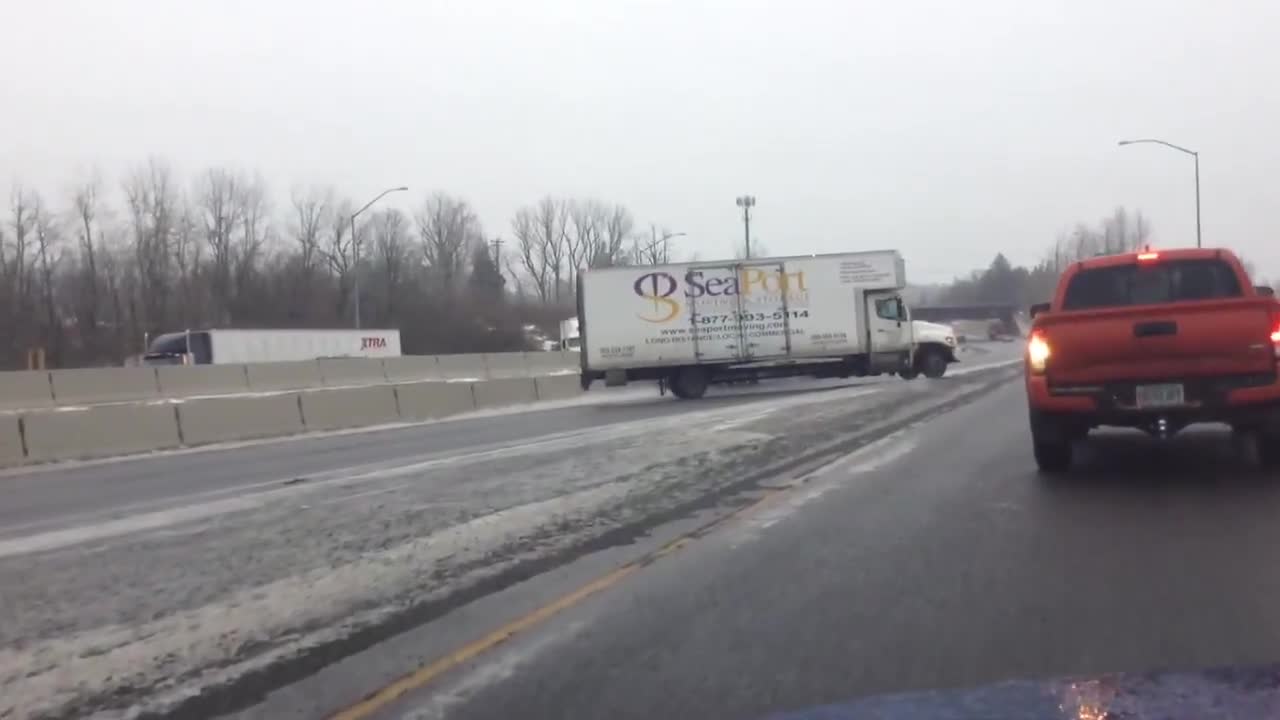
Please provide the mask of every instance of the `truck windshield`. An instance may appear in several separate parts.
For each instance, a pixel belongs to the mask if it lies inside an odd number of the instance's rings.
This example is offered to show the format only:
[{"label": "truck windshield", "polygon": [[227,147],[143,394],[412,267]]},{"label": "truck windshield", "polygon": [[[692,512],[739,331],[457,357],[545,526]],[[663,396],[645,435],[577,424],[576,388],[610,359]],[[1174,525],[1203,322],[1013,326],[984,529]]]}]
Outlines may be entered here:
[{"label": "truck windshield", "polygon": [[1066,290],[1063,305],[1063,310],[1076,310],[1238,297],[1242,294],[1241,286],[1231,266],[1221,260],[1206,259],[1202,260],[1181,260],[1090,269],[1079,272],[1071,280]]}]

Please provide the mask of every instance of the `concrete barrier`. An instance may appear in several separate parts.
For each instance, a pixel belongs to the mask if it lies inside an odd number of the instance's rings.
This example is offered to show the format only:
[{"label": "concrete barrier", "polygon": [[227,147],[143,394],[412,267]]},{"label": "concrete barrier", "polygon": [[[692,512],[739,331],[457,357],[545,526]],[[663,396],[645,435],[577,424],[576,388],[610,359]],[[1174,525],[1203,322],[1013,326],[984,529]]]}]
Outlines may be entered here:
[{"label": "concrete barrier", "polygon": [[194,445],[296,434],[304,431],[298,393],[283,393],[248,397],[202,398],[186,401],[178,405],[178,419],[184,444]]},{"label": "concrete barrier", "polygon": [[22,464],[25,460],[21,433],[20,420],[17,415],[0,416],[0,467],[10,466]]},{"label": "concrete barrier", "polygon": [[404,356],[383,359],[384,372],[388,381],[395,383],[400,382],[417,382],[427,380],[437,379],[441,377],[437,356]]},{"label": "concrete barrier", "polygon": [[153,399],[159,396],[155,367],[120,367],[116,368],[94,368],[55,370],[50,372],[53,397],[56,404],[64,406]]},{"label": "concrete barrier", "polygon": [[292,362],[260,363],[245,365],[250,391],[278,391],[317,388],[323,385],[317,361],[297,361]]},{"label": "concrete barrier", "polygon": [[484,365],[488,372],[486,378],[497,378],[528,377],[530,373],[525,357],[527,353],[489,353],[484,355]]},{"label": "concrete barrier", "polygon": [[536,402],[537,394],[535,383],[532,378],[501,378],[472,384],[477,409],[499,407]]},{"label": "concrete barrier", "polygon": [[326,358],[318,360],[318,366],[322,381],[326,386],[361,385],[384,383],[388,381],[383,366],[383,360],[374,358]]},{"label": "concrete barrier", "polygon": [[320,430],[346,428],[394,422],[400,420],[394,385],[375,386],[318,390],[301,393],[302,418],[307,430]]},{"label": "concrete barrier", "polygon": [[181,397],[238,393],[248,391],[247,374],[244,365],[209,365],[187,366],[176,365],[155,367],[160,394],[167,397]]},{"label": "concrete barrier", "polygon": [[579,368],[577,353],[553,351],[551,352],[530,352],[524,354],[524,359],[529,375],[534,376],[561,373],[568,371],[578,372]]},{"label": "concrete barrier", "polygon": [[408,421],[423,420],[446,417],[474,410],[476,406],[472,383],[436,381],[400,384],[396,386],[401,418]]},{"label": "concrete barrier", "polygon": [[454,379],[483,380],[490,377],[484,354],[459,354],[455,355],[436,355],[439,376],[444,379]]},{"label": "concrete barrier", "polygon": [[35,461],[76,459],[151,451],[177,447],[180,443],[174,406],[167,403],[105,405],[66,411],[52,410],[23,414],[28,460]]},{"label": "concrete barrier", "polygon": [[15,371],[11,372],[0,372],[0,409],[23,409],[52,407],[54,403],[49,375],[48,371]]},{"label": "concrete barrier", "polygon": [[547,375],[534,377],[537,399],[541,401],[567,399],[577,397],[583,393],[578,375],[569,375]]}]

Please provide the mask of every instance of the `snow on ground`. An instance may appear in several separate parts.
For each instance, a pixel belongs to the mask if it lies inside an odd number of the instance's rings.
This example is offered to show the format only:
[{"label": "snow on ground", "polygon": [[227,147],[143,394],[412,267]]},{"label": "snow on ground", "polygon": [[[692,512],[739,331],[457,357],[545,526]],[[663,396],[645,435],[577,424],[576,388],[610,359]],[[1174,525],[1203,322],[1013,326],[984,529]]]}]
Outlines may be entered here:
[{"label": "snow on ground", "polygon": [[706,408],[673,403],[673,414],[487,448],[398,458],[243,495],[84,521],[83,525],[42,530],[0,542],[0,602],[5,609],[0,640],[0,717],[53,713],[112,716],[161,707],[199,690],[378,623],[409,605],[442,598],[515,565],[558,553],[712,493],[767,465],[914,407],[929,406],[968,387],[963,382],[896,381],[812,392],[758,391],[758,401]]}]

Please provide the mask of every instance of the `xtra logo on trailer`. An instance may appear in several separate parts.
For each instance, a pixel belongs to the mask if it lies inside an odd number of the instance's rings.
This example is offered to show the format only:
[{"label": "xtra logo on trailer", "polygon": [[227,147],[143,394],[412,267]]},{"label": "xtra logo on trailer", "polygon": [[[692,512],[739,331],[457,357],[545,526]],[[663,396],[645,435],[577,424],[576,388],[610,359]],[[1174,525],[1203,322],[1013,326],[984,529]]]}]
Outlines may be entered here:
[{"label": "xtra logo on trailer", "polygon": [[378,349],[387,349],[387,341],[385,337],[362,337],[361,340],[362,343],[361,350]]},{"label": "xtra logo on trailer", "polygon": [[682,310],[681,298],[692,300],[700,298],[720,298],[741,295],[745,297],[775,295],[786,295],[790,301],[802,299],[806,291],[804,271],[789,273],[768,268],[742,267],[729,276],[707,277],[703,270],[689,270],[683,278],[684,292],[679,292],[681,283],[674,275],[663,271],[648,272],[637,277],[633,284],[634,293],[647,303],[646,314],[636,314],[640,319],[653,323],[666,323],[676,318]]}]

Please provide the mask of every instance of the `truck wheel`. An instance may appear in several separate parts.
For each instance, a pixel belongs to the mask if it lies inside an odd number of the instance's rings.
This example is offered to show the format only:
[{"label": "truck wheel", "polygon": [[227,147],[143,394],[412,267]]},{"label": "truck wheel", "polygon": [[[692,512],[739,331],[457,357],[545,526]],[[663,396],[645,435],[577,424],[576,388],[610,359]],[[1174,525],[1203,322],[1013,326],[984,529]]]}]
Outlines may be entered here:
[{"label": "truck wheel", "polygon": [[706,392],[709,382],[708,372],[703,368],[699,367],[686,367],[678,370],[673,379],[671,386],[673,392],[679,399],[697,399],[702,397]]},{"label": "truck wheel", "polygon": [[913,380],[918,377],[919,373],[914,367],[902,370],[898,373],[901,378],[905,380]]},{"label": "truck wheel", "polygon": [[1262,467],[1266,469],[1275,469],[1280,468],[1280,433],[1259,432],[1256,437],[1258,458]]},{"label": "truck wheel", "polygon": [[927,378],[935,379],[943,377],[946,371],[947,365],[946,358],[939,351],[932,349],[927,349],[919,360],[920,370]]},{"label": "truck wheel", "polygon": [[1041,472],[1055,474],[1064,472],[1070,469],[1073,457],[1072,436],[1063,429],[1056,427],[1046,419],[1032,412],[1030,425],[1033,444],[1033,454],[1038,467]]}]

